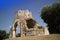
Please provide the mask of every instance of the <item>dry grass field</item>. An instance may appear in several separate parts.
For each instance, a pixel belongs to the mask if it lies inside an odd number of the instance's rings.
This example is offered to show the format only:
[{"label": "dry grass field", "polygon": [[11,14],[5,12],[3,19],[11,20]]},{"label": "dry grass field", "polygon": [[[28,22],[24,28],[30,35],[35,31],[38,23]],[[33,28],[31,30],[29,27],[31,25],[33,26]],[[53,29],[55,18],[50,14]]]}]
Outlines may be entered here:
[{"label": "dry grass field", "polygon": [[60,34],[49,34],[51,35],[43,36],[34,36],[22,37],[13,38],[7,39],[5,40],[60,40]]}]

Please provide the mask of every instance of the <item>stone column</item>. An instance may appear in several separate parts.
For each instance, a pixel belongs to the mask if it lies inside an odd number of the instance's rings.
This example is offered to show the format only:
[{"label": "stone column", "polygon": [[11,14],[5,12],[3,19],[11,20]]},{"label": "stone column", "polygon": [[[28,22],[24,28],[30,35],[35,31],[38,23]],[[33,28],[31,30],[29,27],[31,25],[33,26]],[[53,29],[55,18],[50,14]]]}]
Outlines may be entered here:
[{"label": "stone column", "polygon": [[13,27],[12,32],[12,38],[15,38],[16,36],[16,29],[17,28]]},{"label": "stone column", "polygon": [[37,22],[34,27],[34,29],[35,37],[37,35],[37,31],[38,27]]},{"label": "stone column", "polygon": [[16,34],[14,30],[13,32],[13,38],[17,37],[16,36]]},{"label": "stone column", "polygon": [[20,27],[21,25],[20,29],[21,37],[24,37],[25,36],[23,32],[23,24],[21,22],[20,25],[21,23]]},{"label": "stone column", "polygon": [[45,27],[45,35],[49,35],[48,27]]}]

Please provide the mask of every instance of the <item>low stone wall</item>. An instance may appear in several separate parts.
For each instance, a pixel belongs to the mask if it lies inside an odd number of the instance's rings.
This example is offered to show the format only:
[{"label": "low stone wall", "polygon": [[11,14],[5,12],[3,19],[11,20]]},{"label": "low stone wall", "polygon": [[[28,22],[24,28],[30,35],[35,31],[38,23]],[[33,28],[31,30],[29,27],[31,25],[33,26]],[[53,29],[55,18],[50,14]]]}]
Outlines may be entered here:
[{"label": "low stone wall", "polygon": [[36,30],[32,29],[28,29],[27,33],[26,31],[26,36],[38,36],[49,35],[49,32],[47,27],[41,27],[39,30],[39,28]]}]

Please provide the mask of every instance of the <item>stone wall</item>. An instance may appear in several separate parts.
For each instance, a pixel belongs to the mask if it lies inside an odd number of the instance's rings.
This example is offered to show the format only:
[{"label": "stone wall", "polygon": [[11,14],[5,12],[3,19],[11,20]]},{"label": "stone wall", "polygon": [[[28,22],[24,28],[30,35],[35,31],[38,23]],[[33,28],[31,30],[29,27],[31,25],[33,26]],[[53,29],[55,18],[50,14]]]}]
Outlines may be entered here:
[{"label": "stone wall", "polygon": [[31,12],[28,10],[20,10],[16,12],[14,20],[12,24],[10,32],[10,36],[11,38],[15,38],[16,36],[16,28],[19,24],[20,28],[21,37],[27,36],[31,36],[44,35],[49,34],[46,27],[44,28],[40,28],[39,30],[38,26],[39,26],[37,22],[32,16]]}]

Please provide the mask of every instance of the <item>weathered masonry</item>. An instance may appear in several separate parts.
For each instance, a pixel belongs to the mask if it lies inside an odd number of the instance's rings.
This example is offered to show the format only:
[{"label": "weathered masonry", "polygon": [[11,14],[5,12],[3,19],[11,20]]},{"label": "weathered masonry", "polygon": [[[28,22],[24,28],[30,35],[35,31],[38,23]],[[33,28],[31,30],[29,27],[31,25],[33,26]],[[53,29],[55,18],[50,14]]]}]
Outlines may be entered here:
[{"label": "weathered masonry", "polygon": [[10,29],[10,36],[8,37],[13,38],[17,37],[16,36],[16,28],[19,24],[20,28],[21,37],[28,36],[36,36],[45,35],[49,35],[48,28],[46,27],[42,27],[38,28],[39,26],[37,22],[32,16],[31,12],[28,10],[20,10],[16,12],[14,20]]}]

